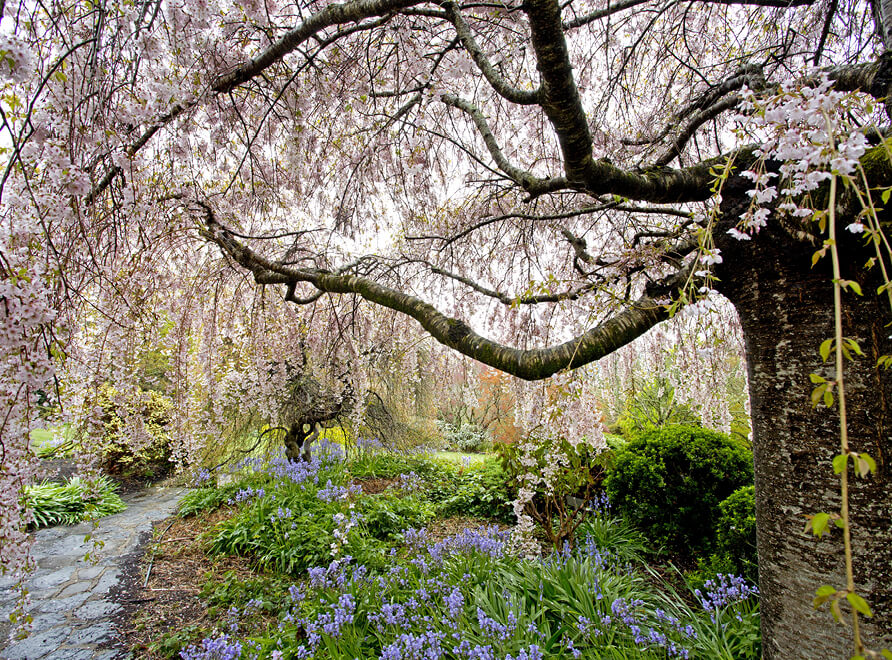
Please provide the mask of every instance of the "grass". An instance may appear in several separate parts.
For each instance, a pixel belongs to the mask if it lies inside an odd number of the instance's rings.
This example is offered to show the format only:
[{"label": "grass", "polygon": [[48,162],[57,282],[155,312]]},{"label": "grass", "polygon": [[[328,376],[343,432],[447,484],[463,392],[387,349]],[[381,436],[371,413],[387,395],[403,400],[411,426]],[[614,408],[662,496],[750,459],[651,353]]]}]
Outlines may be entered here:
[{"label": "grass", "polygon": [[489,455],[488,454],[468,453],[452,451],[437,451],[432,454],[434,458],[448,461],[461,466],[472,467],[481,467]]}]

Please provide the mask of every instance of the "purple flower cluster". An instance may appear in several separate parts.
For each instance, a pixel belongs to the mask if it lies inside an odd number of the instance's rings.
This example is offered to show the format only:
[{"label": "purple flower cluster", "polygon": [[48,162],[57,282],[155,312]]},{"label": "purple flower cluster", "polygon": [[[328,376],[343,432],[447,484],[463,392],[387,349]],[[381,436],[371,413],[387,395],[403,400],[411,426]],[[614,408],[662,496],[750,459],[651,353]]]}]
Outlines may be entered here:
[{"label": "purple flower cluster", "polygon": [[481,527],[475,530],[466,529],[459,533],[436,543],[427,545],[427,552],[434,561],[439,562],[447,556],[458,554],[467,554],[471,552],[477,552],[495,559],[506,556],[506,544],[510,534],[509,530],[501,531],[497,526],[493,525],[488,527]]},{"label": "purple flower cluster", "polygon": [[353,622],[356,605],[355,600],[351,594],[347,593],[342,593],[339,597],[338,602],[332,605],[330,612],[320,614],[313,623],[306,622],[305,627],[309,635],[321,629],[323,633],[332,638],[337,638],[340,634],[342,627]]},{"label": "purple flower cluster", "polygon": [[193,487],[201,487],[209,484],[207,483],[211,480],[212,476],[211,472],[207,468],[202,468],[198,472],[193,479]]},{"label": "purple flower cluster", "polygon": [[456,620],[460,617],[463,611],[465,600],[462,591],[458,586],[454,586],[450,592],[444,597],[444,601],[448,614],[451,619]]},{"label": "purple flower cluster", "polygon": [[192,645],[180,652],[180,657],[184,660],[236,660],[240,657],[242,650],[242,645],[238,640],[231,640],[228,635],[224,634],[215,638],[205,638],[200,645]]},{"label": "purple flower cluster", "polygon": [[587,503],[587,507],[595,516],[604,517],[608,517],[611,513],[611,505],[608,494],[603,491],[596,495]]},{"label": "purple flower cluster", "polygon": [[[616,598],[611,605],[611,611],[614,617],[627,626],[635,643],[639,646],[647,648],[652,647],[664,649],[670,658],[676,657],[689,658],[689,650],[670,638],[666,632],[646,624],[645,617],[636,615],[636,609],[643,608],[645,602],[637,598],[630,601],[623,598]],[[696,638],[695,630],[690,626],[682,626],[677,619],[668,615],[658,608],[655,612],[657,620],[667,623],[670,631],[676,632],[685,637]],[[612,619],[608,616],[600,618],[603,625],[609,626]]]},{"label": "purple flower cluster", "polygon": [[445,635],[440,632],[429,630],[420,634],[402,633],[391,643],[383,647],[380,660],[438,660],[443,657],[444,651],[442,644]]},{"label": "purple flower cluster", "polygon": [[425,487],[425,482],[423,478],[419,476],[414,472],[400,474],[394,487],[404,493],[413,493],[422,492]]},{"label": "purple flower cluster", "polygon": [[538,645],[533,644],[527,649],[521,649],[516,657],[509,654],[506,655],[505,660],[543,660],[544,657]]},{"label": "purple flower cluster", "polygon": [[494,641],[506,642],[513,636],[517,629],[517,619],[513,612],[508,612],[507,621],[503,624],[488,616],[479,606],[477,609],[477,622],[484,634]]},{"label": "purple flower cluster", "polygon": [[708,580],[704,583],[705,595],[699,589],[694,592],[705,610],[710,613],[711,617],[715,623],[715,615],[724,608],[746,600],[751,596],[758,596],[758,588],[747,584],[744,578],[728,574],[718,574],[714,580]]},{"label": "purple flower cluster", "polygon": [[267,468],[268,474],[274,479],[280,481],[290,481],[295,484],[311,483],[318,484],[319,480],[318,473],[323,466],[321,459],[317,456],[310,461],[294,461],[281,457],[275,458],[271,460]]},{"label": "purple flower cluster", "polygon": [[234,497],[228,500],[228,504],[236,504],[254,499],[259,499],[265,497],[265,490],[262,488],[255,489],[250,487],[248,488],[239,490]]},{"label": "purple flower cluster", "polygon": [[351,495],[360,494],[363,488],[357,484],[346,487],[334,485],[330,479],[329,479],[324,487],[317,492],[317,498],[325,502],[330,503],[339,500],[346,499]]}]

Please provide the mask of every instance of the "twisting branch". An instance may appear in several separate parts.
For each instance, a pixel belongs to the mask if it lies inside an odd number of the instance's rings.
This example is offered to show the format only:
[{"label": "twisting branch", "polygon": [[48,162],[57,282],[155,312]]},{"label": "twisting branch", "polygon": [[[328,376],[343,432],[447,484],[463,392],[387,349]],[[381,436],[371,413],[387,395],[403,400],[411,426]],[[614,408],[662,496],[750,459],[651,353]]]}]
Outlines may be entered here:
[{"label": "twisting branch", "polygon": [[255,281],[261,284],[288,284],[300,282],[309,283],[322,292],[356,294],[366,300],[412,317],[440,343],[485,364],[527,380],[546,378],[560,371],[575,368],[599,359],[632,341],[652,327],[669,317],[667,307],[659,303],[651,296],[668,296],[687,280],[691,266],[680,270],[669,277],[648,287],[648,291],[610,319],[565,343],[545,348],[522,350],[506,346],[478,334],[462,321],[445,315],[429,304],[418,298],[356,275],[337,275],[325,270],[290,268],[268,260],[236,240],[216,219],[207,204],[198,203],[204,210],[204,225],[200,230],[203,236],[215,243],[234,261],[253,274]]},{"label": "twisting branch", "polygon": [[577,300],[583,295],[596,289],[598,284],[590,283],[580,287],[562,292],[545,294],[514,296],[488,288],[470,279],[424,261],[413,260],[417,263],[423,263],[434,273],[459,282],[481,294],[495,299],[508,306],[521,305],[533,305]]},{"label": "twisting branch", "polygon": [[665,167],[677,157],[699,128],[725,111],[735,108],[741,102],[741,96],[734,94],[727,97],[696,114],[682,129],[665,152],[655,160],[654,167]]}]

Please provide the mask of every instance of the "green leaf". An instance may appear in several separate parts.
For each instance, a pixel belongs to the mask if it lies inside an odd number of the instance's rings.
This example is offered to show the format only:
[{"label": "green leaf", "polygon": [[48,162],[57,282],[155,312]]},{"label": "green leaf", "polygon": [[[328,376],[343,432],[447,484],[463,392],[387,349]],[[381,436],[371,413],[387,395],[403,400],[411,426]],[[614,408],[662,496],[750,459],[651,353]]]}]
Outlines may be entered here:
[{"label": "green leaf", "polygon": [[881,197],[883,204],[888,203],[889,200],[892,195],[892,189],[888,188],[887,188],[881,193]]},{"label": "green leaf", "polygon": [[849,288],[857,294],[855,295],[862,296],[862,291],[860,286],[857,282],[853,281],[849,281],[848,284]]},{"label": "green leaf", "polygon": [[810,521],[813,534],[820,538],[826,531],[830,518],[829,513],[821,512],[814,515]]},{"label": "green leaf", "polygon": [[851,338],[844,338],[845,345],[846,345],[858,355],[863,356],[864,354],[857,341]]},{"label": "green leaf", "polygon": [[821,376],[813,373],[809,375],[810,381],[814,384],[826,383],[826,379]]},{"label": "green leaf", "polygon": [[883,649],[881,652],[881,655],[889,660],[892,660],[892,651],[891,651],[887,649]]},{"label": "green leaf", "polygon": [[848,457],[846,454],[841,454],[834,457],[832,464],[835,473],[839,474],[846,469]]},{"label": "green leaf", "polygon": [[836,588],[830,585],[824,585],[817,589],[816,594],[819,597],[827,597],[831,596],[837,592]]},{"label": "green leaf", "polygon": [[865,616],[872,617],[873,615],[866,601],[859,595],[853,592],[846,593],[846,598],[854,609]]},{"label": "green leaf", "polygon": [[876,462],[872,457],[865,453],[860,453],[859,456],[860,460],[864,461],[870,473],[876,473],[877,469]]},{"label": "green leaf", "polygon": [[833,346],[833,339],[825,339],[820,346],[820,355],[825,363],[828,359]]},{"label": "green leaf", "polygon": [[827,388],[827,384],[822,384],[815,388],[812,393],[811,398],[813,407],[817,406],[821,399],[822,395],[826,392]]},{"label": "green leaf", "polygon": [[834,520],[834,524],[840,529],[844,529],[846,524],[844,520],[842,518],[838,518]]},{"label": "green leaf", "polygon": [[825,406],[829,408],[833,405],[834,399],[832,393],[828,387],[824,392],[823,397],[823,401]]}]

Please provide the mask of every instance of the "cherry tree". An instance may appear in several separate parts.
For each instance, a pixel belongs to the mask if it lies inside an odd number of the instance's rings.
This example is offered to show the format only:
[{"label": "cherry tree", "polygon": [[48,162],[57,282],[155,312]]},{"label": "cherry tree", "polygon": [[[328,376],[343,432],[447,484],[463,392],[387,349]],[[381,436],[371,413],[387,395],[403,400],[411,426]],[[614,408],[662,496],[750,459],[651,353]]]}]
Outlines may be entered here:
[{"label": "cherry tree", "polygon": [[[1,181],[5,364],[3,492],[26,476],[23,446],[38,392],[50,387],[54,360],[66,395],[110,376],[127,380],[139,346],[165,341],[185,383],[190,373],[210,384],[220,359],[219,303],[232,310],[230,329],[251,336],[255,366],[313,328],[314,348],[354,360],[376,336],[409,336],[408,318],[443,345],[524,380],[538,380],[577,369],[613,353],[688,306],[712,306],[720,294],[734,306],[743,332],[752,409],[763,635],[766,658],[842,657],[851,643],[812,603],[817,587],[845,584],[838,532],[817,540],[801,531],[808,515],[839,509],[839,485],[829,464],[839,452],[840,408],[811,405],[815,384],[832,396],[841,389],[840,363],[823,363],[820,348],[864,354],[844,364],[847,442],[879,464],[876,474],[851,485],[854,583],[877,615],[860,623],[868,647],[892,646],[892,543],[889,470],[892,378],[881,365],[892,351],[890,302],[874,293],[888,283],[883,187],[892,184],[884,101],[892,81],[892,15],[880,0],[718,0],[694,3],[678,0],[528,0],[522,3],[397,0],[202,2],[143,0],[131,3],[4,3],[0,48],[5,169]],[[184,427],[214,422],[205,405],[183,406]],[[4,555],[12,555],[16,512],[4,520]],[[90,420],[89,394],[81,395],[81,418]]]}]

